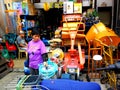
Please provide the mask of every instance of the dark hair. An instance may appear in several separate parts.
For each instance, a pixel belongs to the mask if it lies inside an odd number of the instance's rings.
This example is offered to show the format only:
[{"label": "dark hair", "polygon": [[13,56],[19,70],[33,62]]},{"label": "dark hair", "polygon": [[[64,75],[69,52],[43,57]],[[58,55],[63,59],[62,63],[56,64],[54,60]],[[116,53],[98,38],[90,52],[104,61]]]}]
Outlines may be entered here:
[{"label": "dark hair", "polygon": [[32,32],[32,36],[35,35],[40,35],[40,32],[38,28],[33,28]]}]

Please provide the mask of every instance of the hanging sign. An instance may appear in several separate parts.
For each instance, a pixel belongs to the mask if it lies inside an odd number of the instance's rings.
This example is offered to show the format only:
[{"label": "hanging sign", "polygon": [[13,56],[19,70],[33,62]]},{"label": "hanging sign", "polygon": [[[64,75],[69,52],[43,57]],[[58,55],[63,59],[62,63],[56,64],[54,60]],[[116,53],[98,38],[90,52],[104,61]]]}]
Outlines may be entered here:
[{"label": "hanging sign", "polygon": [[73,12],[73,2],[69,1],[68,2],[64,2],[63,5],[63,13],[66,14],[72,14]]},{"label": "hanging sign", "polygon": [[82,3],[74,3],[74,13],[82,13]]}]

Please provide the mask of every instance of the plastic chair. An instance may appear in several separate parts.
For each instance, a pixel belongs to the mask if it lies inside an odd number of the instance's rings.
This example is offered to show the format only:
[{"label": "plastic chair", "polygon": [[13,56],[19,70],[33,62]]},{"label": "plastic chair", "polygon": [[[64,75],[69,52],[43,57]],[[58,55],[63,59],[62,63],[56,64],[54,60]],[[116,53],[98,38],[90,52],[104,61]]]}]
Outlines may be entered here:
[{"label": "plastic chair", "polygon": [[22,53],[25,53],[27,59],[27,54],[26,50],[20,48],[18,44],[17,43],[17,42],[14,43],[16,44],[18,51],[18,58],[19,60],[22,56]]}]

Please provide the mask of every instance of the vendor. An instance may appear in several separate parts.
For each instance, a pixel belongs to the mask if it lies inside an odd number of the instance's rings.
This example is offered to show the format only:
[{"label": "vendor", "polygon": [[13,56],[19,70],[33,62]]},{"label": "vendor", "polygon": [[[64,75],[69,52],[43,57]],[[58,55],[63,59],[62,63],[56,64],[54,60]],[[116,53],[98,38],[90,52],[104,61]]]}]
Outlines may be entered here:
[{"label": "vendor", "polygon": [[18,36],[16,40],[18,45],[20,45],[18,46],[22,48],[20,49],[27,49],[27,42],[25,40],[25,35],[24,31],[20,31]]},{"label": "vendor", "polygon": [[29,66],[31,75],[38,75],[39,73],[38,68],[39,70],[39,65],[38,67],[39,64],[44,62],[44,65],[48,59],[48,57],[45,45],[44,44],[40,38],[39,30],[36,28],[34,30],[33,28],[32,35],[32,40],[28,43],[28,47],[27,50],[28,54],[29,58],[28,56],[29,60]]}]

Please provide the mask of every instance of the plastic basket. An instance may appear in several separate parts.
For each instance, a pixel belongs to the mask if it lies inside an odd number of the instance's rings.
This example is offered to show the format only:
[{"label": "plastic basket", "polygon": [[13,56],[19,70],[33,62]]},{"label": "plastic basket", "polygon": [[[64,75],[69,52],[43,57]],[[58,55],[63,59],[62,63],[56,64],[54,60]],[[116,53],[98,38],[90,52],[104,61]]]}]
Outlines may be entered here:
[{"label": "plastic basket", "polygon": [[40,81],[40,76],[38,75],[31,75],[33,76],[29,76],[24,82],[23,85],[35,85],[39,83]]}]

